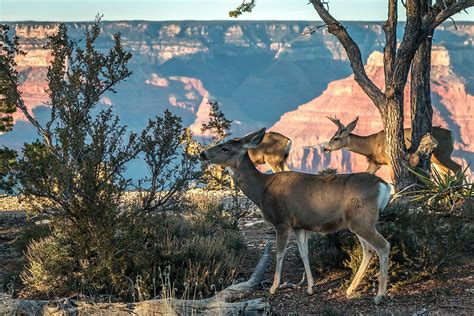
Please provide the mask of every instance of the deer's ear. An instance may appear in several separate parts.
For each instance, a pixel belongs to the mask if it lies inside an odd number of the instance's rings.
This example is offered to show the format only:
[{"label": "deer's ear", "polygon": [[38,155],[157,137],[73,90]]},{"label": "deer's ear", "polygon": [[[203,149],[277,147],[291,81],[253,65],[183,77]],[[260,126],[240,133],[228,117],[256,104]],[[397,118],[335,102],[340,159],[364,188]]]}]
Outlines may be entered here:
[{"label": "deer's ear", "polygon": [[245,137],[241,139],[244,148],[248,149],[249,148],[253,148],[259,145],[263,139],[264,136],[267,128],[263,128],[258,131],[245,136]]},{"label": "deer's ear", "polygon": [[353,121],[346,126],[345,131],[347,133],[351,133],[355,128],[358,122],[359,117],[356,117]]}]

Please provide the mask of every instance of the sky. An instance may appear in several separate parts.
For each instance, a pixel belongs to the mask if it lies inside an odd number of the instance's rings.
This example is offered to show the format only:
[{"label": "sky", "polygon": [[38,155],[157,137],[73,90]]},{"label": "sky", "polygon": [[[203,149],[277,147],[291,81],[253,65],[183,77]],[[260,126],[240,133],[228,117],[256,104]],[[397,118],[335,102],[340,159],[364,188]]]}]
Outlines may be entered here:
[{"label": "sky", "polygon": [[[171,20],[224,20],[229,19],[228,12],[238,6],[243,0],[0,0],[0,21],[88,21],[93,20],[97,13],[104,14],[104,20],[150,20],[154,21]],[[245,14],[239,19],[244,20],[320,20],[312,6],[307,4],[308,0],[257,0],[257,6],[251,14]],[[344,20],[381,21],[386,19],[387,1],[381,0],[330,0],[330,11],[337,19]],[[459,21],[474,21],[474,9],[470,9],[468,14],[462,13],[455,18]],[[400,12],[400,17],[404,17],[404,12]]]}]

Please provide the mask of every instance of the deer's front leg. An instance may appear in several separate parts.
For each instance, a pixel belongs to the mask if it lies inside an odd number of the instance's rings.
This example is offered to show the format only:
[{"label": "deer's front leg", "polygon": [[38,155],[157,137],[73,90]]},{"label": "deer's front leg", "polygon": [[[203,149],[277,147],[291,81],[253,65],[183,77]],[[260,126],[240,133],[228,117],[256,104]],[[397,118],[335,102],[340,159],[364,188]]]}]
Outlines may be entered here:
[{"label": "deer's front leg", "polygon": [[286,247],[288,242],[290,228],[285,226],[286,227],[276,227],[276,240],[277,238],[276,249],[277,254],[276,257],[276,267],[273,284],[270,290],[270,294],[274,294],[280,285],[281,279],[282,262],[286,251]]}]

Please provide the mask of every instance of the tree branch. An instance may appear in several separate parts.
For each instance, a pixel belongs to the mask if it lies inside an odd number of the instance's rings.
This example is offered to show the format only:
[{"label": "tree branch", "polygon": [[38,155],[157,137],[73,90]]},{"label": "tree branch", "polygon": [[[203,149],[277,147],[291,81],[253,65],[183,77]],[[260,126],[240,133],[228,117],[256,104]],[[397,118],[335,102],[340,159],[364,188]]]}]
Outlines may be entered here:
[{"label": "tree branch", "polygon": [[353,69],[355,80],[363,90],[371,99],[378,108],[382,105],[385,98],[384,94],[368,77],[365,71],[359,47],[350,36],[347,31],[328,11],[325,7],[323,1],[319,0],[310,0],[311,3],[321,18],[328,27],[328,32],[336,36],[343,46],[347,54],[350,61],[351,67]]},{"label": "tree branch", "polygon": [[[470,7],[474,6],[474,0],[458,0],[452,4],[442,7],[441,6],[441,11],[433,10],[433,15],[432,13],[424,24],[425,27],[433,30],[441,24],[452,16]],[[437,6],[438,2],[434,7],[440,7],[439,5]]]},{"label": "tree branch", "polygon": [[309,26],[305,27],[301,34],[304,35],[310,35],[314,33],[319,29],[327,27],[327,25],[325,24],[321,25],[315,26]]},{"label": "tree branch", "polygon": [[50,133],[49,132],[43,128],[36,118],[29,113],[28,109],[24,103],[24,102],[21,97],[17,97],[17,108],[19,108],[31,124],[37,129],[39,133],[43,138],[45,142],[45,145],[50,149],[52,145],[52,141]]},{"label": "tree branch", "polygon": [[397,42],[396,31],[398,15],[397,14],[397,0],[389,0],[388,7],[388,17],[383,27],[385,34],[386,39],[386,43],[384,49],[384,58],[385,86],[386,90],[390,85],[393,73],[395,63],[396,53],[396,46]]},{"label": "tree branch", "polygon": [[415,0],[408,0],[406,5],[407,9],[406,12],[407,20],[403,38],[396,56],[395,62],[390,85],[386,90],[387,97],[393,97],[395,94],[399,97],[403,98],[403,93],[406,83],[411,63],[415,53],[424,37],[422,36],[421,23],[421,10],[419,1]]}]

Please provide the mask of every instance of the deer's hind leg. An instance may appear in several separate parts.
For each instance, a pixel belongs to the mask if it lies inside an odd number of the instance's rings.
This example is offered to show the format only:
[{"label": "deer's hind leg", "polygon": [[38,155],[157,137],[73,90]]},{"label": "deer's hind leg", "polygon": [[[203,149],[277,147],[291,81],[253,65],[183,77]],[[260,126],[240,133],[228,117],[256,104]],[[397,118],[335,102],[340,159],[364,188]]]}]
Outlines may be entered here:
[{"label": "deer's hind leg", "polygon": [[314,284],[314,281],[311,270],[308,257],[308,233],[306,230],[302,229],[294,229],[295,233],[299,251],[301,258],[302,258],[308,283],[307,293],[311,296],[314,292],[313,288]]},{"label": "deer's hind leg", "polygon": [[360,242],[363,252],[363,256],[362,261],[354,278],[346,292],[347,296],[350,297],[352,296],[354,291],[356,290],[364,276],[367,270],[369,264],[372,257],[372,253],[371,253],[369,244],[359,236],[357,235],[358,238]]},{"label": "deer's hind leg", "polygon": [[[386,296],[386,292],[388,279],[389,255],[390,249],[390,243],[382,237],[373,224],[368,226],[363,227],[362,225],[357,227],[351,227],[351,230],[366,242],[366,244],[375,250],[379,258],[379,280],[378,293],[374,300],[376,304],[380,303],[383,297]],[[362,271],[360,275],[363,275]]]},{"label": "deer's hind leg", "polygon": [[433,164],[435,164],[438,169],[439,170],[443,173],[448,174],[450,170],[454,173],[456,173],[462,171],[462,167],[459,164],[452,160],[450,156],[445,155],[441,155],[438,153],[434,153],[432,156],[431,160]]}]

